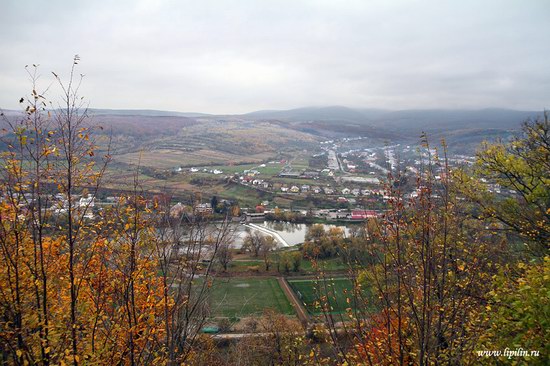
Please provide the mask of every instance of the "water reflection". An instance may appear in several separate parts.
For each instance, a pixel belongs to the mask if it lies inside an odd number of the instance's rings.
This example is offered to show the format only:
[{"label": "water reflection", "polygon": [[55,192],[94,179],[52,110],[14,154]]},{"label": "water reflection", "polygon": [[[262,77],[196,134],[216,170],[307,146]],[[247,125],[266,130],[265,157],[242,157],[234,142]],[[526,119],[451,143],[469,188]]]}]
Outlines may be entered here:
[{"label": "water reflection", "polygon": [[[287,243],[291,245],[295,245],[303,243],[308,229],[312,224],[300,224],[288,222],[274,221],[265,221],[262,223],[257,223],[257,225],[262,226],[268,229],[278,232]],[[241,225],[236,230],[235,240],[233,246],[238,249],[242,246],[244,239],[247,235],[247,228]],[[350,235],[350,228],[342,225],[332,225],[322,224],[325,230],[336,227],[343,229],[346,236]]]}]

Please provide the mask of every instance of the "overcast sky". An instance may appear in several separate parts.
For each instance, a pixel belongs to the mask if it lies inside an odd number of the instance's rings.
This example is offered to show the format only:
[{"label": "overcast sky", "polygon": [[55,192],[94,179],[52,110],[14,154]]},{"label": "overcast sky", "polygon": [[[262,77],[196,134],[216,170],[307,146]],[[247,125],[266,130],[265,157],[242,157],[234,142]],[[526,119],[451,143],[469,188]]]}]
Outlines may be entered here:
[{"label": "overcast sky", "polygon": [[[195,0],[61,1],[1,0],[0,23],[0,108],[17,108],[17,100],[30,89],[24,65],[39,63],[44,86],[51,82],[50,70],[66,76],[74,53],[82,57],[77,71],[86,75],[81,92],[94,108],[158,109],[193,112],[238,113],[262,109],[283,109],[306,106],[342,105],[365,108],[474,108],[497,107],[537,110],[550,107],[550,0],[464,0],[404,1],[377,0],[339,1]],[[48,95],[55,99],[57,91],[53,88]]]}]

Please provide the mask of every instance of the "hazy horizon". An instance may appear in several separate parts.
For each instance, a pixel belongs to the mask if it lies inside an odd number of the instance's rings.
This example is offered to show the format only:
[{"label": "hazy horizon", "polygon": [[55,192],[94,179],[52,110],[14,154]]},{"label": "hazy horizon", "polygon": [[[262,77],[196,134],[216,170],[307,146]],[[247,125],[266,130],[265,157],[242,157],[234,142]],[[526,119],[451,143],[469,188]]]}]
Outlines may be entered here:
[{"label": "hazy horizon", "polygon": [[[468,108],[379,108],[371,108],[353,107],[338,105],[322,105],[320,106],[306,106],[284,109],[266,109],[247,111],[240,113],[224,113],[223,111],[219,113],[212,113],[203,111],[169,110],[154,108],[103,108],[100,106],[87,106],[88,110],[95,112],[109,111],[120,112],[140,112],[156,112],[180,114],[214,116],[237,116],[258,113],[282,112],[291,111],[323,109],[342,108],[360,112],[365,111],[379,111],[383,113],[402,112],[417,112],[428,111],[451,112],[473,112],[498,110],[518,112],[529,112],[542,113],[546,109],[535,110],[507,108],[503,107],[490,107]],[[26,105],[20,105],[13,108],[4,108],[0,105],[0,111],[7,112],[24,112]]]},{"label": "hazy horizon", "polygon": [[[46,2],[24,0],[4,3],[0,19],[0,30],[5,38],[0,60],[0,108],[18,109],[18,100],[30,90],[24,65],[39,63],[44,87],[51,83],[51,70],[66,78],[75,53],[82,58],[76,72],[86,74],[81,93],[95,109],[144,109],[216,114],[240,114],[263,110],[283,110],[314,106],[336,106],[393,110],[416,109],[469,109],[502,108],[518,110],[541,110],[550,107],[550,70],[547,66],[550,50],[544,46],[550,33],[550,2],[536,0],[527,2],[509,1],[352,1],[344,3],[325,1],[202,1],[138,1],[67,3],[61,0]],[[55,101],[58,94],[55,85],[48,94]]]}]

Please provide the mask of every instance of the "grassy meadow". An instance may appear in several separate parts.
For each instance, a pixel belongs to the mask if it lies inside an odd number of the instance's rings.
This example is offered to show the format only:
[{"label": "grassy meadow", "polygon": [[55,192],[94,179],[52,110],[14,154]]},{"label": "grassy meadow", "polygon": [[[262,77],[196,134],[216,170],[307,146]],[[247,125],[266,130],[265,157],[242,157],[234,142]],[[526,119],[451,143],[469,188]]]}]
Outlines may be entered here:
[{"label": "grassy meadow", "polygon": [[270,308],[280,313],[290,315],[294,314],[293,308],[280,287],[276,278],[257,278],[216,278],[211,289],[209,301],[212,317],[219,317],[238,318],[262,313],[264,309]]}]

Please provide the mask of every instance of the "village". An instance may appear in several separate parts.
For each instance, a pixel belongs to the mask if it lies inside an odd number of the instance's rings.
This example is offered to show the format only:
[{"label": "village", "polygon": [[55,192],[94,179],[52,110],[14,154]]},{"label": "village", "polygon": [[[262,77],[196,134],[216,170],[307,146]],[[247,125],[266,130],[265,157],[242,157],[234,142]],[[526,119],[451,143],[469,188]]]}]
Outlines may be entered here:
[{"label": "village", "polygon": [[[318,150],[284,151],[280,160],[271,159],[259,164],[176,167],[171,170],[171,180],[176,181],[181,177],[195,183],[195,187],[186,198],[184,192],[175,192],[169,200],[171,216],[175,216],[184,212],[189,215],[207,216],[224,214],[230,210],[235,221],[247,222],[269,220],[284,220],[290,213],[295,222],[358,222],[381,216],[387,208],[387,202],[390,198],[388,182],[388,176],[392,174],[393,188],[400,188],[404,200],[418,197],[421,189],[415,183],[420,170],[432,163],[435,183],[445,178],[444,166],[437,158],[437,150],[418,146],[382,145],[367,147],[371,142],[368,138],[350,137],[318,142]],[[115,189],[73,197],[73,205],[85,211],[85,218],[91,220],[105,207],[114,205],[124,193]],[[64,215],[68,208],[68,201],[62,194],[44,197],[49,209],[54,215]],[[472,165],[475,157],[450,153],[447,162],[450,168]],[[480,183],[486,185],[489,191],[502,195],[514,195],[515,191],[503,189],[497,184],[483,179]],[[212,183],[223,185],[224,192],[218,194],[208,191]],[[225,196],[231,186],[239,188],[240,196]],[[21,202],[30,205],[34,204],[28,193],[22,193]],[[162,197],[163,193],[150,190],[152,197]]]},{"label": "village", "polygon": [[[255,165],[239,165],[192,167],[188,168],[178,167],[174,169],[175,174],[186,176],[199,183],[217,181],[227,185],[239,186],[245,192],[261,197],[256,203],[240,206],[245,212],[272,214],[274,210],[295,211],[305,216],[331,221],[361,220],[379,215],[384,212],[389,195],[388,176],[392,174],[394,188],[400,189],[405,199],[417,197],[420,190],[415,183],[419,173],[427,164],[432,164],[436,182],[445,179],[444,166],[437,158],[437,151],[416,146],[405,146],[397,145],[361,148],[362,138],[355,137],[320,142],[318,151],[300,151],[281,160],[271,160]],[[447,162],[450,168],[472,165],[475,157],[450,154]],[[489,189],[498,193],[513,195],[512,191],[500,192],[500,187],[490,182],[481,182],[489,185]]]}]

